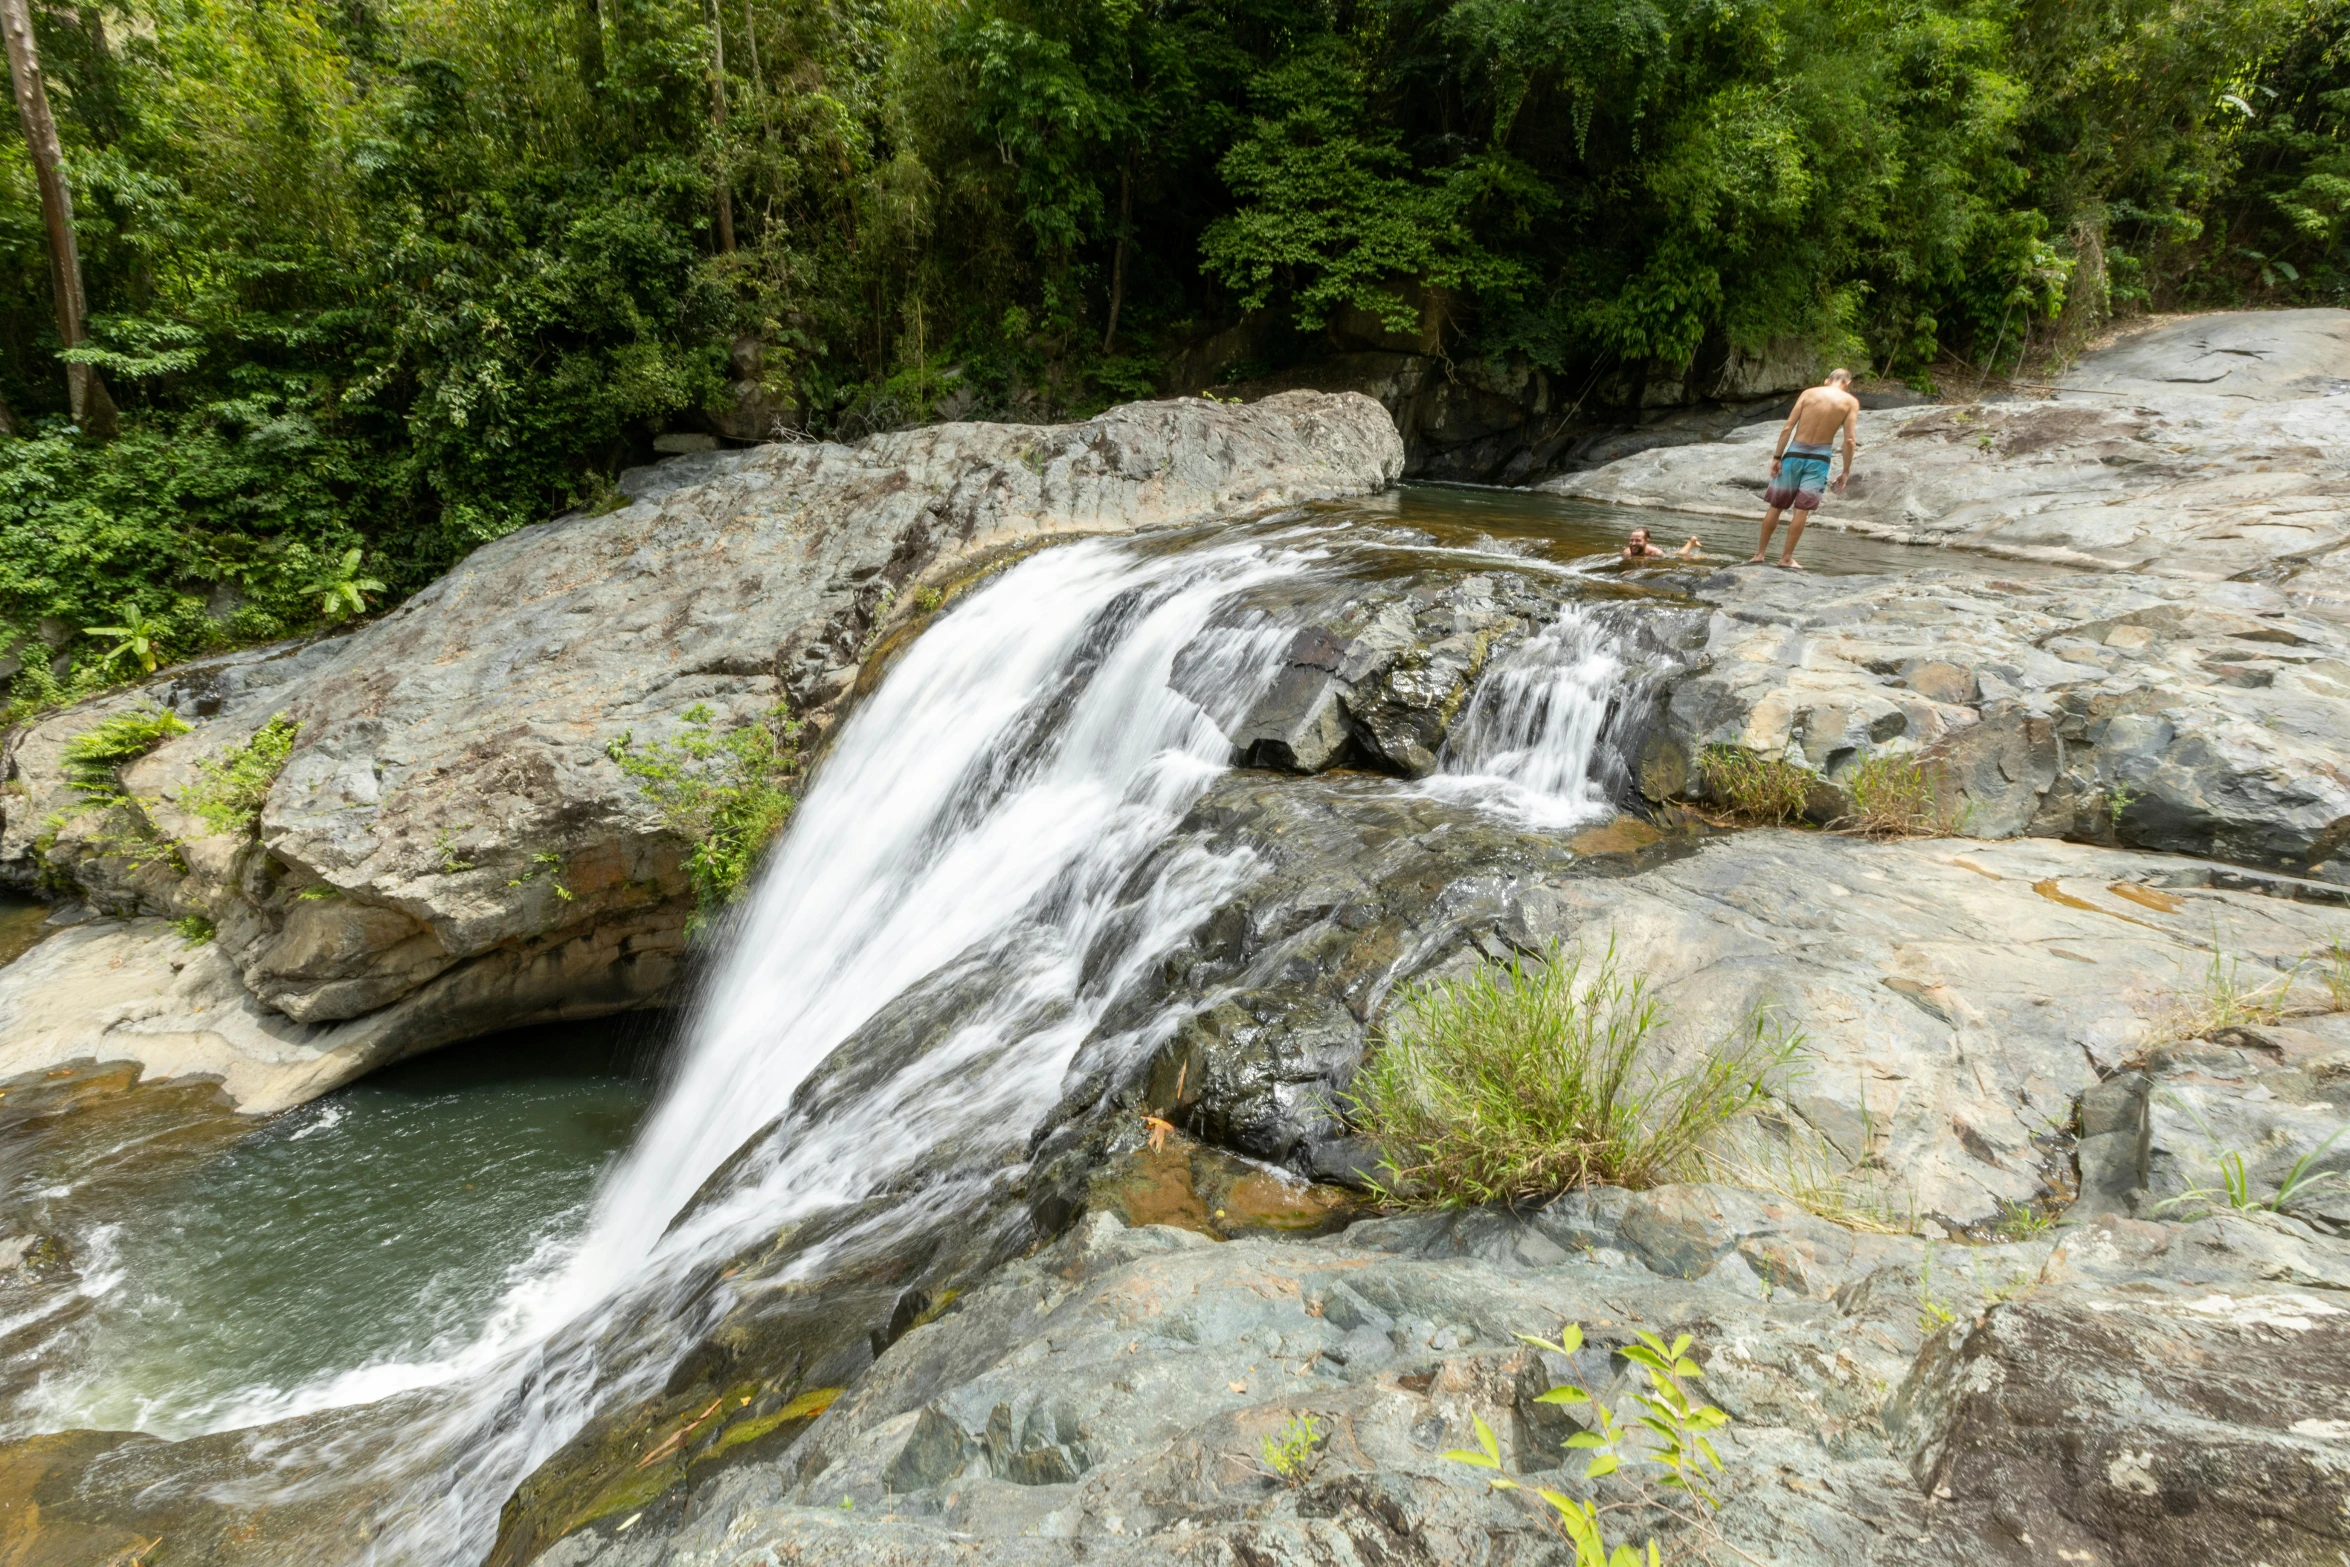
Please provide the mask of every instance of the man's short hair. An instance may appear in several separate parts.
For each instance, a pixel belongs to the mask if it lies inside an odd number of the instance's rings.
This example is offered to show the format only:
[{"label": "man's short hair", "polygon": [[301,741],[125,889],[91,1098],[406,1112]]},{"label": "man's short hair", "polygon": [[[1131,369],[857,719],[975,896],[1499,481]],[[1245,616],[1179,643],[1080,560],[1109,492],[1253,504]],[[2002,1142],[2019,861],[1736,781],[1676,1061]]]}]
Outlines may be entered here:
[{"label": "man's short hair", "polygon": [[1829,384],[1841,383],[1849,384],[1853,378],[1851,372],[1845,368],[1839,367],[1831,370],[1826,377]]}]

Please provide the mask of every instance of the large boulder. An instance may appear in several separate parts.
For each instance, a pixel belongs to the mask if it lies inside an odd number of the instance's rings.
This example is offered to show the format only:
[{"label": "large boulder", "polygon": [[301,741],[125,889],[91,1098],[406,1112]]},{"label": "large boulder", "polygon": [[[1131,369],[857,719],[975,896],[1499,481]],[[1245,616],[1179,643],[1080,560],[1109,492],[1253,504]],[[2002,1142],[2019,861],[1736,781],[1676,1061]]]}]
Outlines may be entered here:
[{"label": "large boulder", "polygon": [[1702,796],[1704,751],[1723,744],[1792,761],[1825,779],[1841,811],[1846,784],[1871,758],[1901,758],[1925,768],[1956,831],[1975,837],[2056,836],[2216,857],[2339,883],[2350,882],[2350,784],[2341,737],[2350,733],[2350,631],[2263,582],[2197,584],[2164,577],[2063,573],[2004,578],[1938,564],[1899,576],[1834,577],[1763,569],[1725,571],[1691,585],[1716,608],[1687,652],[1689,672],[1671,682],[1639,767],[1644,785],[1657,798]]},{"label": "large boulder", "polygon": [[[207,988],[227,971],[258,1006],[292,1023],[290,1049],[337,1064],[299,1074],[299,1093],[316,1093],[397,1055],[502,1026],[639,1005],[660,997],[678,976],[689,900],[680,837],[606,751],[614,740],[674,741],[698,707],[720,731],[788,716],[820,727],[885,634],[922,613],[937,588],[1007,552],[1060,536],[1167,528],[1383,488],[1401,471],[1402,447],[1384,411],[1360,396],[1295,393],[1241,408],[1198,399],[1134,405],[1070,426],[945,425],[841,445],[783,444],[682,458],[623,476],[624,505],[602,514],[576,513],[493,542],[384,618],[340,638],[201,661],[44,719],[9,739],[0,875],[80,897],[108,913],[203,917],[219,934],[199,966]],[[191,809],[203,764],[229,756],[279,714],[301,727],[250,828]],[[191,727],[121,769],[119,794],[97,800],[66,777],[66,746],[107,718],[162,707]],[[322,1034],[368,1019],[366,1048],[345,1050]],[[89,940],[151,941],[129,929]]]},{"label": "large boulder", "polygon": [[2184,1228],[2107,1218],[2068,1235],[2031,1292],[1948,1327],[1926,1346],[1889,1409],[1887,1422],[1942,1530],[1990,1545],[2011,1561],[2088,1560],[2185,1567],[2221,1557],[2293,1567],[2332,1567],[2350,1546],[2342,1482],[2350,1438],[2350,1320],[2344,1250],[2289,1220],[2258,1213],[2212,1218]]}]

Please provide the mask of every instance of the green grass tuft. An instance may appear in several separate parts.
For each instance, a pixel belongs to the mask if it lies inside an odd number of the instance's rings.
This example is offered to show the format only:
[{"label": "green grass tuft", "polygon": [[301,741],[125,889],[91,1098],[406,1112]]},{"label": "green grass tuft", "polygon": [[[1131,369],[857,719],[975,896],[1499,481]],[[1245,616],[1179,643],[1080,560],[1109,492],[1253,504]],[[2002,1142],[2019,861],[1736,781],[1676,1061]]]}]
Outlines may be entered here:
[{"label": "green grass tuft", "polygon": [[1840,781],[1850,806],[1848,813],[1835,825],[1866,836],[1884,838],[1945,835],[1954,828],[1948,814],[1939,807],[1933,778],[1913,755],[1879,752],[1860,761]]},{"label": "green grass tuft", "polygon": [[1719,744],[1706,747],[1698,759],[1698,772],[1708,798],[1733,818],[1752,824],[1782,825],[1801,819],[1818,777],[1809,770],[1781,758],[1734,745]]},{"label": "green grass tuft", "polygon": [[1613,946],[1589,966],[1578,952],[1553,949],[1547,961],[1486,968],[1416,988],[1397,1001],[1356,1087],[1356,1114],[1362,1129],[1389,1149],[1381,1198],[1411,1206],[1447,1207],[1543,1197],[1579,1185],[1648,1186],[1698,1173],[1701,1150],[1714,1133],[1761,1105],[1768,1081],[1788,1063],[1799,1044],[1775,1037],[1760,1013],[1683,1075],[1665,1076],[1650,1055],[1662,1012],[1643,977],[1622,978]]}]

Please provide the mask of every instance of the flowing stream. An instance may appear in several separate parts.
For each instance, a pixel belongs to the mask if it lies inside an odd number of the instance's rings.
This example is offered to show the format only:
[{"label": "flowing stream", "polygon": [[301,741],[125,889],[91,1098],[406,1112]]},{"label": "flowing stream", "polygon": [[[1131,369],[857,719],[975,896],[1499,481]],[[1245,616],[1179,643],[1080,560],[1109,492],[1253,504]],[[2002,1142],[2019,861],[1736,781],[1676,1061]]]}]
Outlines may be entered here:
[{"label": "flowing stream", "polygon": [[[1062,1093],[1075,1055],[1134,986],[1254,873],[1248,849],[1153,853],[1233,756],[1227,732],[1278,676],[1297,628],[1261,611],[1233,612],[1253,589],[1363,573],[1365,559],[1399,547],[1565,574],[1586,570],[1591,542],[1559,548],[1560,525],[1425,498],[1396,507],[1312,512],[1250,528],[1140,541],[1072,543],[1041,552],[966,595],[911,644],[846,721],[726,943],[656,1102],[584,1205],[555,1193],[546,1204],[576,1217],[531,1228],[497,1264],[496,1304],[460,1312],[466,1331],[361,1333],[339,1367],[235,1389],[134,1387],[154,1366],[49,1381],[44,1424],[107,1423],[181,1434],[413,1395],[395,1427],[326,1453],[338,1478],[390,1496],[363,1559],[406,1567],[480,1561],[511,1490],[603,1408],[650,1395],[729,1302],[725,1288],[704,1288],[717,1263],[804,1217],[892,1191],[911,1194],[876,1223],[957,1210],[1007,1166]],[[1599,613],[1574,603],[1488,670],[1433,777],[1418,785],[1552,830],[1610,814],[1607,726],[1626,672]],[[929,1006],[919,1048],[845,1068],[827,1058],[889,1008]],[[278,1123],[273,1149],[334,1142],[333,1103]],[[1171,1012],[1130,1020],[1112,1047],[1145,1052],[1181,1019]],[[366,1244],[368,1219],[346,1215],[328,1231],[345,1246]],[[314,1481],[288,1477],[277,1495],[244,1493],[247,1502],[282,1500]],[[150,1289],[141,1310],[168,1315],[174,1305]],[[924,1172],[949,1167],[966,1173],[925,1187]],[[267,1148],[245,1162],[270,1181]],[[821,1271],[821,1247],[796,1266]]]}]

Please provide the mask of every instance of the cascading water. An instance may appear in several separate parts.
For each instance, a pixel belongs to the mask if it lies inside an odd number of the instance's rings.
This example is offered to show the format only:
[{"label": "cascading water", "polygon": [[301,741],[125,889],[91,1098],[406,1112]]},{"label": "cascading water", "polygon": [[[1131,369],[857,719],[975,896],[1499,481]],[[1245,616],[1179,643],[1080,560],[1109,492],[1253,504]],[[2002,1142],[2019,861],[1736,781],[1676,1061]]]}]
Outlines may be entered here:
[{"label": "cascading water", "polygon": [[[1116,1006],[1253,874],[1248,850],[1155,852],[1232,757],[1231,732],[1279,675],[1297,627],[1252,606],[1251,590],[1338,573],[1337,530],[1309,525],[1226,542],[1074,543],[1041,553],[967,596],[912,644],[846,722],[727,943],[673,1076],[630,1150],[603,1180],[582,1239],[513,1288],[487,1329],[440,1359],[377,1363],[252,1401],[213,1428],[411,1396],[384,1424],[297,1439],[257,1432],[252,1450],[281,1464],[282,1481],[221,1499],[261,1505],[305,1497],[322,1465],[377,1499],[363,1560],[401,1567],[479,1562],[512,1490],[603,1410],[652,1396],[731,1304],[718,1265],[800,1221],[891,1195],[867,1225],[904,1227],[970,1212],[1026,1158],[1025,1140],[1059,1100],[1080,1048],[1140,1059],[1180,1015]],[[1427,788],[1550,829],[1608,813],[1601,758],[1622,667],[1600,618],[1573,604],[1488,669]],[[795,1277],[820,1272],[854,1228],[797,1256]]]},{"label": "cascading water", "polygon": [[[1172,948],[1249,873],[1247,854],[1180,856],[1147,888],[1127,885],[1132,872],[1231,757],[1226,730],[1276,673],[1291,631],[1276,624],[1218,627],[1218,609],[1254,585],[1312,569],[1312,552],[1259,542],[1160,552],[1080,542],[1032,558],[957,606],[912,646],[848,721],[728,942],[734,955],[706,995],[679,1070],[631,1151],[603,1186],[589,1233],[565,1268],[517,1293],[483,1342],[451,1363],[367,1371],[367,1396],[462,1378],[466,1391],[403,1440],[407,1468],[421,1449],[450,1466],[387,1508],[370,1560],[404,1564],[479,1560],[507,1493],[603,1405],[646,1394],[723,1302],[668,1297],[707,1264],[809,1213],[850,1203],[902,1180],[950,1144],[1020,1142],[1057,1099],[1073,1053],[1132,978]],[[919,982],[960,971],[985,973],[980,999],[923,1049],[763,1139],[749,1167],[730,1169],[723,1198],[690,1206],[715,1166],[782,1116],[834,1048]],[[661,1351],[618,1366],[596,1348],[609,1326],[664,1323]],[[341,1403],[353,1389],[326,1386],[314,1402]]]},{"label": "cascading water", "polygon": [[1440,756],[1440,772],[1423,786],[1440,795],[1479,803],[1541,828],[1556,829],[1609,816],[1614,809],[1604,748],[1625,676],[1623,661],[1601,617],[1588,606],[1570,602],[1551,623],[1502,656],[1484,676]]}]

